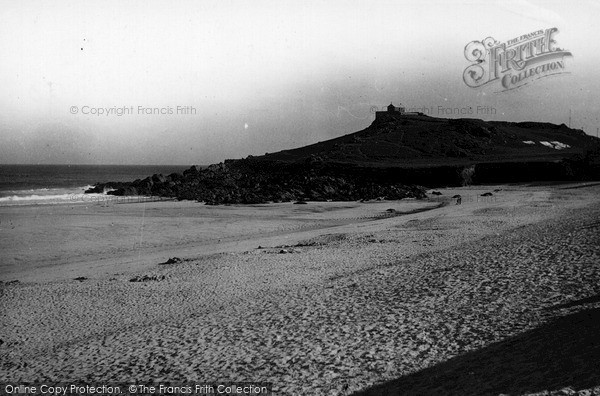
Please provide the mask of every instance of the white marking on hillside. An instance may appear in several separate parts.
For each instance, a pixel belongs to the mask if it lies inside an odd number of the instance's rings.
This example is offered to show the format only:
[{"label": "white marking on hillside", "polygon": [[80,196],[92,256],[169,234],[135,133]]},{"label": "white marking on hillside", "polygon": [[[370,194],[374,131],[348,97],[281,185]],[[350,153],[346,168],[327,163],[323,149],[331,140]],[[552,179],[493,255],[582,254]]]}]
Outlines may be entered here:
[{"label": "white marking on hillside", "polygon": [[561,142],[557,141],[547,142],[549,141],[540,141],[541,144],[550,148],[557,149],[555,150],[560,150],[568,148],[570,148],[570,146]]}]

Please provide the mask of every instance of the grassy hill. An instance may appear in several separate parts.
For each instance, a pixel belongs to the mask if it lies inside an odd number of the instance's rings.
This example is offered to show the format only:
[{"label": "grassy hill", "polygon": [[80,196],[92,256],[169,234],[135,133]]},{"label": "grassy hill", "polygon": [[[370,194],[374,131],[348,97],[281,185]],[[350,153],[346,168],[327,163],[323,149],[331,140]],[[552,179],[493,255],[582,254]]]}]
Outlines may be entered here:
[{"label": "grassy hill", "polygon": [[[571,129],[563,125],[527,122],[518,123],[502,122],[488,122],[477,119],[447,119],[416,115],[404,115],[376,120],[367,128],[361,131],[326,141],[295,149],[282,151],[255,158],[260,160],[279,161],[288,163],[301,162],[311,158],[342,163],[380,167],[385,166],[403,167],[470,164],[488,162],[536,161],[551,161],[568,157],[577,154],[583,155],[586,151],[600,146],[600,140],[585,134],[583,131]],[[545,144],[539,142],[558,142],[563,145]]]}]

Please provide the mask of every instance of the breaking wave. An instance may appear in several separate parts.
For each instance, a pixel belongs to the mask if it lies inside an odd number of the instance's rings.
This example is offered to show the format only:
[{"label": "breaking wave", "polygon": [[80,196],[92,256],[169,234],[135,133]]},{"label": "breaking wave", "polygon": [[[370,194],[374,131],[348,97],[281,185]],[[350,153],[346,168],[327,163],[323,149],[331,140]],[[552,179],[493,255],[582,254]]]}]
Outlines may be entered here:
[{"label": "breaking wave", "polygon": [[114,196],[106,195],[107,190],[102,194],[84,194],[85,191],[93,186],[85,186],[76,188],[47,188],[20,190],[4,191],[0,199],[0,206],[26,205],[43,204],[51,204],[91,202],[99,202],[111,199]]}]

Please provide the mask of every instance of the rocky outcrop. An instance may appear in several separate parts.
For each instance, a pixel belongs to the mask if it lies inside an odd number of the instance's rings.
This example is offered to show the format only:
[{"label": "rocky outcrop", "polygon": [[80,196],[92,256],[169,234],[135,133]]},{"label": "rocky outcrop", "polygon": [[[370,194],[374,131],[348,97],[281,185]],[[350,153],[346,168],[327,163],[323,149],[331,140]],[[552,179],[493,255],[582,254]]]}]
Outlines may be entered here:
[{"label": "rocky outcrop", "polygon": [[369,172],[341,172],[335,169],[329,169],[323,165],[316,165],[312,162],[298,165],[289,165],[259,161],[248,158],[240,160],[231,160],[204,168],[193,167],[180,174],[156,175],[129,183],[100,183],[85,192],[94,193],[110,190],[107,194],[120,196],[135,195],[153,195],[200,201],[210,205],[219,204],[254,204],[272,202],[307,201],[323,201],[330,200],[341,201],[382,198],[394,200],[405,198],[425,198],[424,188],[416,186],[407,186],[399,181],[385,178],[377,180],[369,176]]}]

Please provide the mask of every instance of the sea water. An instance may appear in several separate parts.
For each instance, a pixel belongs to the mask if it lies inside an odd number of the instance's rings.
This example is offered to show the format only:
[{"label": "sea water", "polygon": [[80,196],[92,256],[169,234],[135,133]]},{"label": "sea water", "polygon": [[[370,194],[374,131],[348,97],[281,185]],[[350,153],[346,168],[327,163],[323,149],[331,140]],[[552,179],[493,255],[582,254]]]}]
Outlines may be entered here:
[{"label": "sea water", "polygon": [[159,173],[166,175],[176,172],[181,173],[190,166],[148,165],[0,165],[0,206],[52,204],[83,202],[97,197],[93,197],[88,194],[84,196],[84,191],[96,183],[115,182],[126,182],[144,178]]}]

